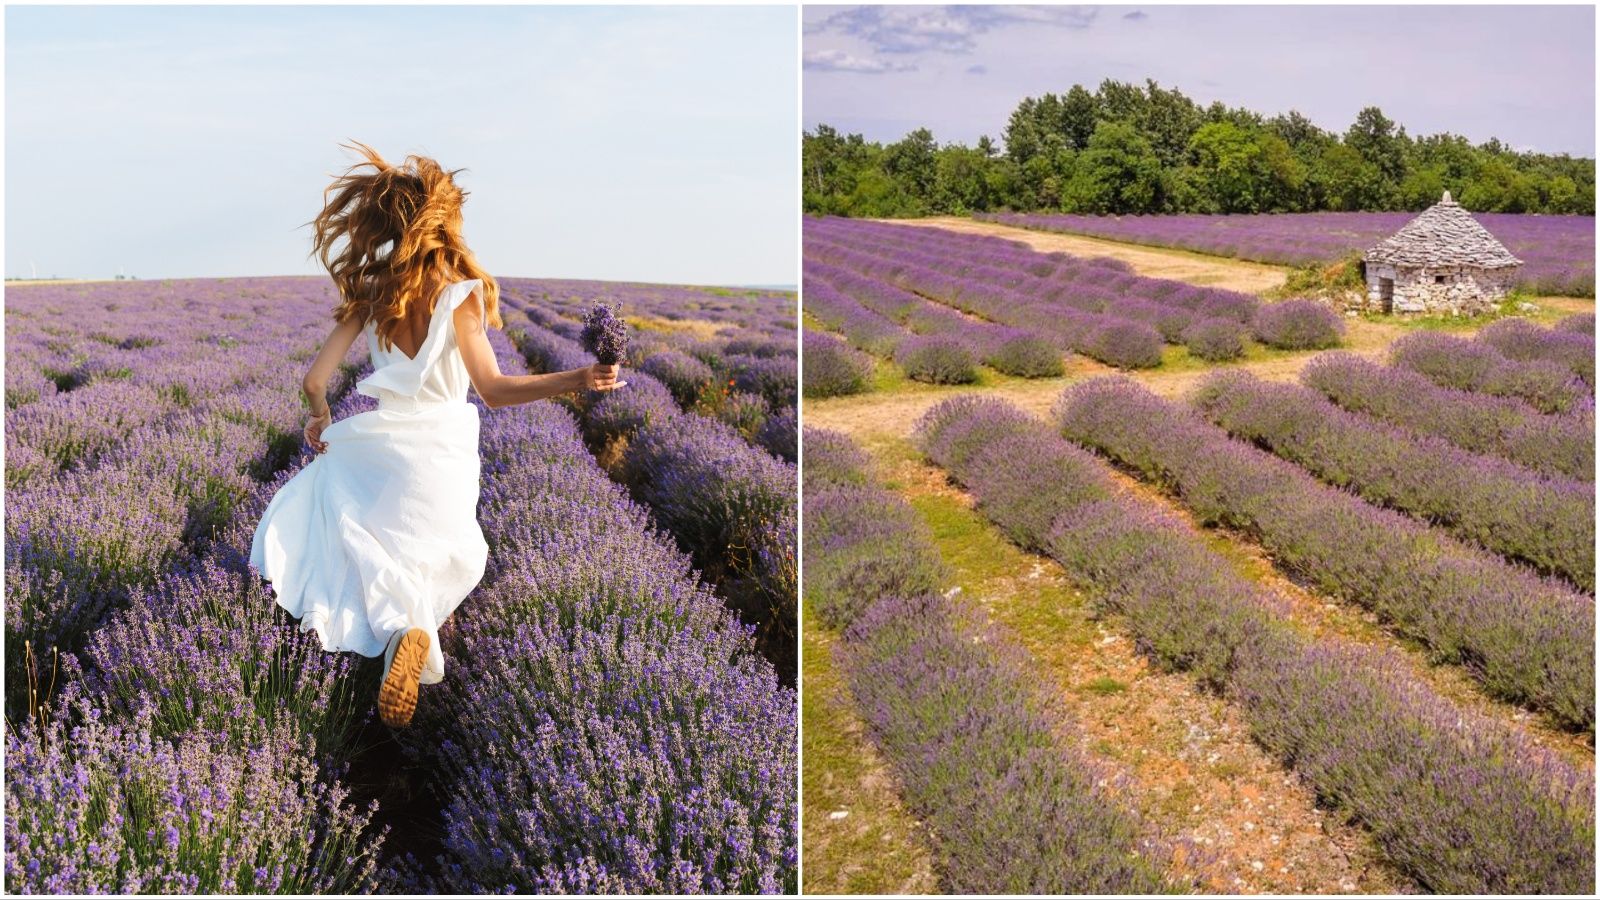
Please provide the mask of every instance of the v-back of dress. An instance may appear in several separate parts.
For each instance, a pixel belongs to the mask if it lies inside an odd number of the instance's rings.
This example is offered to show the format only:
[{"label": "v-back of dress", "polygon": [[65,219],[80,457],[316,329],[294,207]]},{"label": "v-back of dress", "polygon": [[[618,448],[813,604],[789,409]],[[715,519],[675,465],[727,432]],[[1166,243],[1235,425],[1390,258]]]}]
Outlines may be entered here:
[{"label": "v-back of dress", "polygon": [[472,279],[446,286],[433,306],[427,335],[413,358],[393,346],[383,350],[371,322],[365,328],[374,371],[354,388],[378,401],[378,408],[331,423],[321,435],[328,448],[280,488],[269,504],[254,535],[250,562],[272,585],[278,604],[300,619],[304,630],[316,630],[325,649],[380,656],[393,632],[422,627],[430,636],[430,651],[420,680],[432,684],[442,679],[444,663],[436,630],[483,577],[489,551],[476,518],[480,476],[478,407],[466,401],[470,380],[458,347],[451,312],[470,297],[480,297],[480,280]]}]

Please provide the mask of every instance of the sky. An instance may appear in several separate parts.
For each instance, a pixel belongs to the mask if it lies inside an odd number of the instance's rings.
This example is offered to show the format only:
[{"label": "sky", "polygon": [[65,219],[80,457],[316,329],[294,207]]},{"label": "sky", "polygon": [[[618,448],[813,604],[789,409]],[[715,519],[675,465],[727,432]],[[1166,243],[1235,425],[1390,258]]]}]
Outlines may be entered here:
[{"label": "sky", "polygon": [[1363,106],[1376,105],[1413,135],[1450,131],[1480,143],[1493,136],[1518,149],[1595,156],[1595,12],[1593,7],[1156,6],[806,7],[803,13],[803,121],[808,130],[822,123],[878,141],[895,141],[917,127],[929,127],[938,141],[973,144],[981,134],[999,140],[1009,114],[1023,97],[1064,92],[1077,82],[1092,90],[1105,79],[1175,87],[1204,105],[1217,100],[1270,115],[1297,109],[1323,128],[1343,134]]},{"label": "sky", "polygon": [[395,163],[412,152],[435,157],[467,192],[464,234],[482,264],[495,275],[738,285],[793,285],[798,280],[798,20],[793,7],[59,7],[6,7],[5,275],[104,278],[121,273],[142,278],[315,274],[309,228],[330,178],[357,160],[338,144],[359,139]]}]

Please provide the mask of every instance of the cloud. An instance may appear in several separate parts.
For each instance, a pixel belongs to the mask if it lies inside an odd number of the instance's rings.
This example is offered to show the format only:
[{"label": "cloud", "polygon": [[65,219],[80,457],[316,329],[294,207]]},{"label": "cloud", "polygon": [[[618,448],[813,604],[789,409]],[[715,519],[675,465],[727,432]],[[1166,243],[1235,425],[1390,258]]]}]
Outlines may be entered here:
[{"label": "cloud", "polygon": [[860,39],[879,52],[896,53],[940,52],[962,54],[976,50],[976,36],[1009,25],[1026,25],[1085,29],[1092,25],[1098,14],[1098,8],[1071,6],[952,6],[925,8],[882,6],[862,6],[843,10],[807,27],[809,34],[832,32]]},{"label": "cloud", "polygon": [[891,63],[880,60],[862,58],[840,50],[831,49],[805,52],[803,59],[803,69],[815,71],[848,72],[867,74],[916,71],[916,65],[901,63]]},{"label": "cloud", "polygon": [[1148,14],[1139,10],[1135,10],[1122,16],[1123,20],[1136,21],[1143,21],[1149,18]]},{"label": "cloud", "polygon": [[984,75],[988,73],[988,68],[984,65],[979,64],[970,66],[966,69],[967,74],[978,75]]}]

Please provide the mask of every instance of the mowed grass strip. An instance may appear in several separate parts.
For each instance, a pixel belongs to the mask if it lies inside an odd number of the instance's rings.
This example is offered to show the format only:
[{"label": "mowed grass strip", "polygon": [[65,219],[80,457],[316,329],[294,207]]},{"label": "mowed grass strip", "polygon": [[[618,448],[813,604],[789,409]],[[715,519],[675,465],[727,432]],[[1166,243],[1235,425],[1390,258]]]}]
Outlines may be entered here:
[{"label": "mowed grass strip", "polygon": [[802,665],[803,669],[803,891],[809,894],[927,894],[939,891],[926,831],[904,806],[891,772],[865,735],[865,725],[853,709],[849,690],[832,657],[839,635],[823,626],[807,606],[804,616]]}]

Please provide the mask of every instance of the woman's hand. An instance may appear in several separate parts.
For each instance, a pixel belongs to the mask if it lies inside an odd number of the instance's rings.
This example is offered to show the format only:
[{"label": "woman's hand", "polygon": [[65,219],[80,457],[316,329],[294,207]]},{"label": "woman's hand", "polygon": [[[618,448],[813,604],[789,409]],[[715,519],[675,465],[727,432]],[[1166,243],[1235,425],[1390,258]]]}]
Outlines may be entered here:
[{"label": "woman's hand", "polygon": [[606,392],[616,388],[620,366],[616,365],[602,365],[597,363],[585,369],[585,387],[590,390]]},{"label": "woman's hand", "polygon": [[313,416],[308,419],[304,429],[304,434],[307,444],[317,453],[325,452],[328,446],[326,442],[321,439],[322,432],[331,422],[331,409],[318,416]]}]

